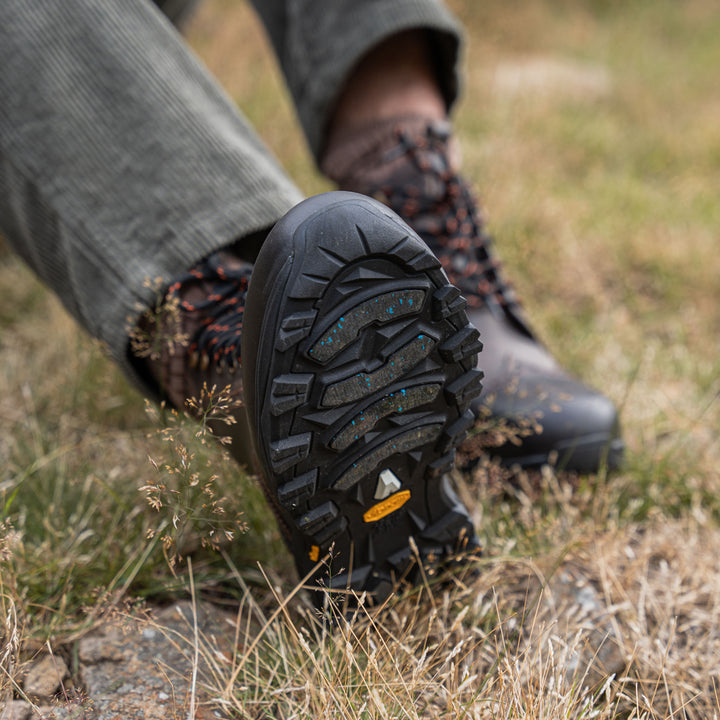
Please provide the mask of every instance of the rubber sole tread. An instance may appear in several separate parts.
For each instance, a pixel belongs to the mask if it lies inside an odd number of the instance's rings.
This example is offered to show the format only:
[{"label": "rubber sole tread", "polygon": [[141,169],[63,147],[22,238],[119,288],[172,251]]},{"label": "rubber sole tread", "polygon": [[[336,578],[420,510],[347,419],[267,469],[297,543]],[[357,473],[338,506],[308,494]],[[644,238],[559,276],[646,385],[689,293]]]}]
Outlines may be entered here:
[{"label": "rubber sole tread", "polygon": [[256,449],[265,470],[265,482],[283,523],[294,529],[290,544],[301,576],[317,568],[311,586],[368,593],[380,601],[403,579],[417,583],[419,564],[434,566],[479,548],[469,516],[445,474],[452,468],[455,447],[463,440],[473,420],[467,404],[480,393],[482,373],[474,369],[480,345],[477,332],[468,322],[463,297],[448,281],[436,258],[418,237],[388,210],[371,200],[345,193],[333,193],[303,202],[272,232],[261,253],[281,252],[293,258],[278,271],[274,266],[258,287],[251,281],[245,315],[257,312],[262,316],[262,328],[255,331],[258,343],[253,403]]}]

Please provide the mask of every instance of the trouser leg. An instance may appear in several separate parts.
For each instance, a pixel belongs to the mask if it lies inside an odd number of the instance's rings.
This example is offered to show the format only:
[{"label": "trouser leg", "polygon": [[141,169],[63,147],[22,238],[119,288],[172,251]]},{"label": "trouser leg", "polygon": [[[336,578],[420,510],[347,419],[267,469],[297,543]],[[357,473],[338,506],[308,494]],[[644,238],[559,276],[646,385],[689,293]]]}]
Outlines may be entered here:
[{"label": "trouser leg", "polygon": [[140,0],[122,3],[68,0],[58,3],[29,3],[25,0],[7,0],[0,5],[0,228],[8,241],[90,333],[105,342],[115,360],[137,381],[127,354],[127,328],[154,297],[146,283],[147,278],[171,280],[210,252],[272,224],[302,197],[233,105],[187,48],[173,27],[151,3]]},{"label": "trouser leg", "polygon": [[269,34],[297,109],[298,115],[312,152],[318,162],[322,153],[325,130],[334,105],[351,70],[366,53],[382,41],[401,31],[420,28],[426,28],[439,86],[449,109],[458,95],[458,58],[461,39],[459,24],[439,0],[308,0],[252,0]]}]

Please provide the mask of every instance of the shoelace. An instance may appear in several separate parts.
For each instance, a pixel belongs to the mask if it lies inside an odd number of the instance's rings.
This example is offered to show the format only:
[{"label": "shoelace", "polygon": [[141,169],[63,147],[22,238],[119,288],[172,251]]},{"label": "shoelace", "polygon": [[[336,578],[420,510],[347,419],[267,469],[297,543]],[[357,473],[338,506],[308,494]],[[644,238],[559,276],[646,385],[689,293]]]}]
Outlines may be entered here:
[{"label": "shoelace", "polygon": [[392,160],[401,155],[408,156],[419,171],[437,181],[442,189],[441,195],[431,197],[419,187],[403,183],[396,186],[383,186],[380,190],[380,198],[405,220],[422,238],[439,258],[451,281],[458,286],[466,298],[470,307],[479,307],[494,302],[502,307],[515,309],[519,307],[514,291],[503,275],[500,261],[494,257],[491,251],[492,240],[484,231],[477,201],[468,183],[451,169],[448,148],[449,133],[430,126],[424,135],[411,134],[401,128],[397,130],[398,145],[387,153],[386,160]]},{"label": "shoelace", "polygon": [[[212,361],[222,370],[226,368],[233,373],[240,365],[240,342],[245,302],[252,266],[248,264],[240,268],[232,268],[224,265],[219,254],[214,253],[180,277],[169,287],[167,297],[177,297],[181,309],[186,312],[197,313],[202,317],[202,327],[190,341],[188,348],[191,367],[207,368]],[[211,289],[206,298],[198,303],[182,299],[182,289],[190,283],[199,283]]]}]

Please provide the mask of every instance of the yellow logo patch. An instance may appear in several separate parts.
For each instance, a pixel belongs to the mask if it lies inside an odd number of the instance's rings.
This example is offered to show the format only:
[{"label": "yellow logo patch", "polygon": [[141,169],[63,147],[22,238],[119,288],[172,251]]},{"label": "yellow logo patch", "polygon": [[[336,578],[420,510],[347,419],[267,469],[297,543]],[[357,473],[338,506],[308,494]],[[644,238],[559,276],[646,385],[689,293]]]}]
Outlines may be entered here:
[{"label": "yellow logo patch", "polygon": [[366,523],[375,522],[397,510],[409,500],[411,496],[410,490],[403,490],[392,495],[368,509],[363,515],[363,519]]}]

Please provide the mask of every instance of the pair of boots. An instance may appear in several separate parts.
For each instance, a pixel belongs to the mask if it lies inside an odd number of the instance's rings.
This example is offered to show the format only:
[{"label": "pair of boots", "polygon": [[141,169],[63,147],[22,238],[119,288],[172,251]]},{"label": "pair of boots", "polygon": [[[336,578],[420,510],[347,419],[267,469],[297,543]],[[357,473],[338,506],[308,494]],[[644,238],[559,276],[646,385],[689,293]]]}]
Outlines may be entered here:
[{"label": "pair of boots", "polygon": [[[241,463],[251,465],[252,442],[263,486],[300,573],[315,586],[341,591],[367,592],[380,601],[402,580],[416,581],[420,566],[442,565],[479,550],[473,526],[449,479],[458,447],[464,459],[475,457],[494,424],[506,430],[510,437],[488,451],[505,463],[531,467],[551,461],[566,469],[585,472],[619,465],[623,449],[616,410],[608,399],[568,376],[532,334],[489,246],[471,190],[451,165],[448,126],[413,118],[353,144],[353,152],[326,158],[324,169],[346,192],[328,193],[302,202],[277,223],[264,242],[253,266],[230,249],[212,255],[170,286],[165,302],[175,308],[184,342],[169,342],[149,368],[171,403],[181,408],[189,396],[199,397],[202,386],[232,387],[247,421],[231,427],[231,451]],[[166,329],[145,317],[145,332],[159,337]]]}]

